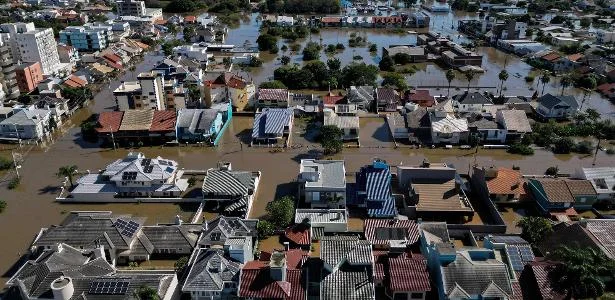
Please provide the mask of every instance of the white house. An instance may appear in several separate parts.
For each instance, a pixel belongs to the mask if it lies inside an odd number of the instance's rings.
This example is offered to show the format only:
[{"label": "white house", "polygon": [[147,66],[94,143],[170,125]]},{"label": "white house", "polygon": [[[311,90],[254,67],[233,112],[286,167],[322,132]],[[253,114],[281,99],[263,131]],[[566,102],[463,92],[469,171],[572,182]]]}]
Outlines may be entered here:
[{"label": "white house", "polygon": [[557,96],[550,94],[546,94],[537,99],[538,105],[536,109],[536,113],[543,118],[548,119],[565,119],[569,118],[573,116],[578,112],[579,106],[576,100],[573,96]]},{"label": "white house", "polygon": [[452,103],[450,99],[442,102],[428,112],[431,125],[431,135],[433,144],[447,143],[448,144],[457,144],[463,141],[467,140],[469,130],[467,118],[459,118],[455,116]]},{"label": "white house", "polygon": [[493,105],[493,102],[483,94],[475,92],[467,92],[453,96],[452,104],[455,109],[455,111],[461,113],[476,112],[480,113],[484,110],[485,106]]},{"label": "white house", "polygon": [[327,126],[331,125],[340,128],[344,133],[342,140],[358,140],[359,136],[359,117],[355,115],[342,116],[337,114],[331,109],[326,108],[323,110],[324,116],[324,125]]},{"label": "white house", "polygon": [[594,168],[580,168],[573,174],[573,178],[589,180],[598,194],[598,200],[604,200],[609,201],[613,203],[615,202],[615,167],[598,167]]},{"label": "white house", "polygon": [[40,140],[46,136],[50,132],[49,123],[52,114],[50,110],[46,109],[38,109],[33,106],[29,108],[18,108],[14,109],[12,115],[0,122],[0,137],[9,139],[32,140]]},{"label": "white house", "polygon": [[311,208],[345,208],[346,202],[346,177],[345,164],[343,160],[326,160],[302,159],[301,161],[298,179],[300,183],[300,193],[305,198],[305,202],[309,204]]},{"label": "white house", "polygon": [[322,228],[323,233],[332,233],[347,232],[347,213],[346,209],[297,209],[295,216],[295,224],[299,224],[308,221],[313,230],[321,230],[317,228]]}]

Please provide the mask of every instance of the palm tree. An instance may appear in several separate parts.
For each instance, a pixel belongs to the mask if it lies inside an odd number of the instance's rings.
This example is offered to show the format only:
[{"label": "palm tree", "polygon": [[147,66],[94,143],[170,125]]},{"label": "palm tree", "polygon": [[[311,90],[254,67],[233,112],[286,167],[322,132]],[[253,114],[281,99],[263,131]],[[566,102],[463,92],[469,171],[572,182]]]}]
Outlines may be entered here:
[{"label": "palm tree", "polygon": [[546,72],[545,72],[541,75],[540,80],[540,82],[543,83],[543,87],[542,90],[541,95],[544,95],[544,91],[547,83],[549,83],[551,79],[550,75]]},{"label": "palm tree", "polygon": [[597,83],[596,79],[592,76],[588,76],[588,80],[587,80],[585,88],[583,89],[584,91],[583,97],[579,110],[582,110],[584,104],[587,99],[587,95],[588,97],[590,95],[592,91],[596,89]]},{"label": "palm tree", "polygon": [[566,74],[561,78],[560,83],[560,84],[562,88],[561,93],[562,97],[564,94],[564,90],[573,84],[573,79],[571,75],[570,74]]},{"label": "palm tree", "polygon": [[498,76],[501,83],[500,86],[500,91],[499,95],[501,99],[502,96],[503,90],[503,85],[505,81],[509,78],[509,75],[507,71],[506,70],[502,70],[499,74]]},{"label": "palm tree", "polygon": [[464,74],[466,78],[467,82],[468,80],[467,90],[469,93],[470,83],[473,79],[475,75],[475,71],[471,69],[470,69],[466,71],[465,70]]},{"label": "palm tree", "polygon": [[73,180],[73,176],[77,171],[78,169],[76,165],[72,165],[68,166],[61,166],[56,174],[56,176],[60,178],[64,177],[68,178],[71,188],[74,187]]},{"label": "palm tree", "polygon": [[615,266],[614,261],[606,257],[602,252],[592,248],[587,248],[562,246],[554,252],[554,258],[561,263],[553,270],[552,277],[555,281],[557,288],[568,291],[568,297],[581,298],[595,298],[599,297],[604,293],[606,286],[603,276],[608,275]]},{"label": "palm tree", "polygon": [[446,79],[448,83],[447,97],[450,96],[450,91],[451,83],[455,78],[455,73],[452,69],[448,69],[446,73]]}]

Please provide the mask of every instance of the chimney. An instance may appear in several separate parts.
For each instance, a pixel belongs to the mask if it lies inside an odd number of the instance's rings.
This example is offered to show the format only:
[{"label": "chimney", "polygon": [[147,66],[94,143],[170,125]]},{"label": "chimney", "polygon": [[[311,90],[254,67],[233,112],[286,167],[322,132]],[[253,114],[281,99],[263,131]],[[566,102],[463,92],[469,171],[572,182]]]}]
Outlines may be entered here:
[{"label": "chimney", "polygon": [[53,281],[50,286],[53,293],[53,300],[69,300],[73,296],[74,290],[72,279],[68,277],[61,276]]},{"label": "chimney", "polygon": [[289,242],[284,242],[283,245],[284,243],[284,248],[287,252],[289,249]]},{"label": "chimney", "polygon": [[493,165],[492,165],[485,169],[485,178],[488,179],[496,178],[497,176],[497,167],[496,167]]}]

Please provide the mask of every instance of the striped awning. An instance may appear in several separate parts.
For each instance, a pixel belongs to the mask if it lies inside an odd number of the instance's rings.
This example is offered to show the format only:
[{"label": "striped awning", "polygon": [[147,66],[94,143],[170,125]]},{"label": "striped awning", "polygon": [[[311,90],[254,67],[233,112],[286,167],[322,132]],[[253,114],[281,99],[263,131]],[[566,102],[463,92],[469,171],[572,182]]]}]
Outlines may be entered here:
[{"label": "striped awning", "polygon": [[231,173],[231,172],[223,170],[209,170],[204,180],[203,187],[203,192],[206,196],[209,192],[217,195],[240,196],[247,195],[248,191],[248,187],[246,186]]},{"label": "striped awning", "polygon": [[367,200],[385,200],[390,197],[390,171],[387,169],[383,169],[371,172],[367,174],[366,190],[367,196]]},{"label": "striped awning", "polygon": [[397,211],[395,205],[395,200],[393,196],[389,196],[386,200],[382,201],[367,201],[368,216],[373,217],[392,217],[397,215]]}]

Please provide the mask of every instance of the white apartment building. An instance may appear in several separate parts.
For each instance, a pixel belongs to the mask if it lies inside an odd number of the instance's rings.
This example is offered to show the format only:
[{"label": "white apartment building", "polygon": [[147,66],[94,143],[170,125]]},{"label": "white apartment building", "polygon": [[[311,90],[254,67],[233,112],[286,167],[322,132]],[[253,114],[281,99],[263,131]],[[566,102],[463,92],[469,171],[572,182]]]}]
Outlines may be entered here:
[{"label": "white apartment building", "polygon": [[164,83],[163,74],[152,71],[150,72],[142,73],[137,76],[138,81],[130,82],[122,82],[118,88],[113,93],[117,106],[120,111],[125,111],[131,109],[144,109],[165,110],[166,106],[164,94]]},{"label": "white apartment building", "polygon": [[57,45],[52,28],[36,29],[33,23],[7,23],[0,25],[1,31],[10,34],[10,42],[14,61],[29,62],[40,62],[44,74],[53,74],[59,71],[61,65],[57,49]]}]

